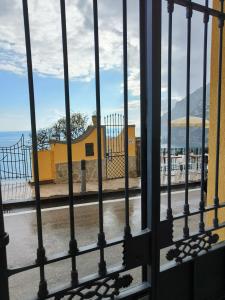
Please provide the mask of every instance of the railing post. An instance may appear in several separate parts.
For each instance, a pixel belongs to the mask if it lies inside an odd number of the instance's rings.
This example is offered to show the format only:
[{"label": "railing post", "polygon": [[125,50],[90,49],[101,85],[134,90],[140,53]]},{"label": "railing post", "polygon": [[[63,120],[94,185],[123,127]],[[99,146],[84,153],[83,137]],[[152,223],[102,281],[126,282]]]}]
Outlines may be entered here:
[{"label": "railing post", "polygon": [[81,174],[80,172],[81,180],[81,190],[82,194],[84,192],[86,192],[86,162],[85,160],[81,160],[81,172],[80,170]]},{"label": "railing post", "polygon": [[5,232],[4,223],[3,211],[2,198],[1,185],[1,181],[0,183],[0,299],[3,300],[9,300],[9,291],[8,280],[7,263],[6,246],[8,245],[9,241],[9,237],[7,233]]},{"label": "railing post", "polygon": [[158,299],[159,289],[159,270],[160,254],[159,237],[160,215],[160,143],[161,103],[161,9],[162,5],[161,0],[154,1],[144,0],[140,0],[140,11],[142,34],[140,35],[141,41],[141,46],[144,47],[144,55],[141,61],[141,81],[143,84],[141,90],[141,107],[145,108],[146,111],[142,117],[142,124],[143,130],[142,132],[146,134],[146,155],[147,153],[146,176],[145,184],[147,187],[146,201],[147,221],[147,226],[152,230],[152,241],[151,245],[152,249],[151,253],[152,257],[151,262],[151,267],[147,265],[147,279],[150,283],[152,288],[151,299],[156,300]]}]

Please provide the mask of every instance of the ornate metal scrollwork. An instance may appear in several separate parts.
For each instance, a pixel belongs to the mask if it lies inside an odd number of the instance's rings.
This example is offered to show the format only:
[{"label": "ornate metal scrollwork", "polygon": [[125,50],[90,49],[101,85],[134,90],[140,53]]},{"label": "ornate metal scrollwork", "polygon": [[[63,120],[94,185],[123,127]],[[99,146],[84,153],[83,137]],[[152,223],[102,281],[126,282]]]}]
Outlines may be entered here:
[{"label": "ornate metal scrollwork", "polygon": [[98,300],[103,299],[114,299],[115,296],[119,295],[120,291],[120,289],[128,287],[131,283],[132,283],[133,279],[131,275],[125,275],[121,277],[117,274],[110,277],[105,278],[105,279],[93,282],[85,286],[83,286],[75,290],[69,291],[63,294],[62,294],[55,296],[55,300],[60,300],[65,299],[70,300],[75,299],[76,296],[78,300],[88,299]]},{"label": "ornate metal scrollwork", "polygon": [[219,237],[218,234],[212,234],[212,232],[197,236],[185,241],[175,243],[175,248],[170,249],[165,257],[170,261],[174,260],[178,263],[182,263],[182,262],[185,258],[190,257],[195,258],[200,252],[205,251],[207,252],[212,246],[212,244],[214,244],[218,241]]}]

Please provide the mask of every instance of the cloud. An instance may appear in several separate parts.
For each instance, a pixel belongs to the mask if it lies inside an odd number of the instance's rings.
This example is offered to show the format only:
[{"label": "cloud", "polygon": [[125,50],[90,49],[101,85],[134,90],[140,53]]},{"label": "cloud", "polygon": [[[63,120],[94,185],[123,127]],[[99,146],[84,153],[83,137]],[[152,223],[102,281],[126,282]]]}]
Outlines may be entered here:
[{"label": "cloud", "polygon": [[[29,9],[33,64],[34,72],[42,76],[52,76],[58,78],[63,78],[63,68],[60,11],[60,1],[50,0],[28,0]],[[91,81],[95,75],[94,68],[93,11],[91,0],[66,0],[68,46],[69,68],[70,80]],[[23,23],[22,0],[0,0],[0,70],[8,71],[19,74],[26,74],[26,60]],[[123,71],[122,22],[122,0],[99,0],[99,16],[100,60],[101,70],[112,70]],[[175,4],[173,20],[172,91],[173,100],[181,99],[185,96],[186,74],[186,9]],[[129,108],[133,110],[140,96],[139,35],[138,0],[128,0],[128,82],[129,92],[132,101],[129,102]],[[191,69],[191,90],[197,89],[202,83],[203,28],[203,18],[202,14],[194,12],[191,27],[199,30],[192,30]],[[167,56],[168,46],[167,42],[168,24],[167,3],[163,0],[162,49],[162,107],[165,112],[167,105]]]},{"label": "cloud", "polygon": [[[62,51],[60,13],[60,1],[50,0],[46,1],[42,0],[37,0],[33,1],[28,1],[29,9],[32,50],[33,66],[36,73],[46,76],[50,75],[59,78],[63,78]],[[94,76],[93,12],[91,0],[66,0],[69,67],[70,78],[86,81],[91,80]],[[1,70],[11,70],[21,75],[26,72],[26,64],[24,38],[22,7],[20,0],[14,0],[10,1],[2,0],[0,4],[0,28]],[[122,68],[122,26],[121,1],[117,0],[111,1],[105,0],[99,2],[99,26],[100,48],[100,64],[102,69],[106,70]],[[138,43],[137,37],[135,34],[136,27],[134,25],[129,27],[129,36],[128,40],[130,52],[135,51]]]}]

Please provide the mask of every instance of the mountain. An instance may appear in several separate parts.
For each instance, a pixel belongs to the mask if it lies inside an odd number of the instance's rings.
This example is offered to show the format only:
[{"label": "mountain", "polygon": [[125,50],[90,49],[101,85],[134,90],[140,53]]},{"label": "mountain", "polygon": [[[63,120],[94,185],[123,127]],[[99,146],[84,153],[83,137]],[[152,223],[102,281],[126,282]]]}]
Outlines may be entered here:
[{"label": "mountain", "polygon": [[[202,113],[203,91],[202,87],[190,94],[190,116],[202,117]],[[172,128],[172,147],[185,147],[186,129],[184,128]],[[183,117],[186,117],[186,96],[185,98],[177,102],[173,108],[171,114],[172,120]],[[190,147],[201,147],[201,138],[202,132],[201,128],[190,128]],[[168,113],[166,113],[162,116],[161,121],[162,143],[165,144],[167,143],[167,125]],[[208,83],[206,91],[206,118],[209,119],[209,101],[210,87]],[[206,130],[206,144],[208,139],[208,130]]]}]

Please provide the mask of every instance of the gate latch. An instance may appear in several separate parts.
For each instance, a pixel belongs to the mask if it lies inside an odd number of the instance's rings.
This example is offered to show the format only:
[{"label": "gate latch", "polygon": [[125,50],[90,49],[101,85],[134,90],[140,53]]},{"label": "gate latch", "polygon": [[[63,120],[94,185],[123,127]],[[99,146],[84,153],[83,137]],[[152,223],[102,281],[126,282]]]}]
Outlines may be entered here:
[{"label": "gate latch", "polygon": [[147,229],[141,232],[143,233],[136,236],[133,236],[124,241],[123,248],[124,246],[123,257],[123,265],[127,268],[135,268],[140,266],[149,264],[151,255],[150,254],[150,242],[151,236],[150,231],[151,230]]}]

